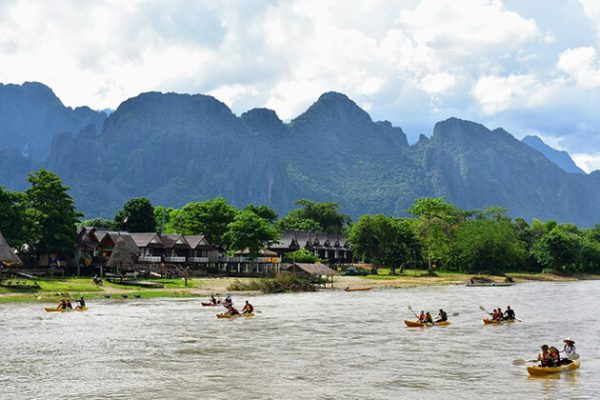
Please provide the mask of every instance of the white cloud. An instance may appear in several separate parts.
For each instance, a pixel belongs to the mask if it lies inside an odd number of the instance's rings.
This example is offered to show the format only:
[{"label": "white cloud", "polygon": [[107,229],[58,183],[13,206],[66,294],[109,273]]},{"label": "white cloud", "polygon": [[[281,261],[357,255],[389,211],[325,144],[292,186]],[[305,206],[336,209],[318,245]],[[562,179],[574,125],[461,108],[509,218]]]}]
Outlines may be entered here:
[{"label": "white cloud", "polygon": [[600,87],[600,67],[596,49],[592,47],[578,47],[580,48],[569,49],[561,53],[557,66],[558,69],[564,72],[568,75],[575,81],[577,85],[585,89],[592,89]]},{"label": "white cloud", "polygon": [[[595,33],[600,36],[600,0],[581,0],[582,8],[572,7],[571,0],[554,0],[555,7],[533,7],[517,1],[499,0],[249,0],[237,2],[206,0],[146,0],[82,2],[78,0],[4,0],[0,2],[0,83],[35,80],[47,83],[68,106],[89,105],[95,108],[113,108],[127,98],[151,90],[212,94],[229,105],[238,114],[250,108],[266,106],[275,109],[284,120],[295,117],[327,90],[341,91],[368,109],[375,118],[385,118],[405,127],[408,135],[428,132],[437,120],[453,116],[517,127],[520,132],[540,131],[557,138],[572,135],[562,143],[567,150],[588,154],[588,141],[600,151],[600,136],[597,132],[577,130],[579,125],[600,126],[596,105],[600,102],[600,70]],[[574,19],[555,17],[562,8],[578,16]],[[579,29],[589,20],[597,30]],[[577,21],[571,30],[564,27],[564,21]]]},{"label": "white cloud", "polygon": [[542,84],[535,75],[529,74],[522,75],[496,76],[498,75],[483,76],[478,79],[471,92],[473,96],[481,105],[485,113],[489,114],[493,114],[507,109],[525,106],[530,107],[540,104],[547,100],[551,94],[552,89]]},{"label": "white cloud", "polygon": [[577,165],[586,172],[588,173],[592,172],[596,170],[600,170],[600,152],[598,153],[579,153],[571,154],[572,158]]}]

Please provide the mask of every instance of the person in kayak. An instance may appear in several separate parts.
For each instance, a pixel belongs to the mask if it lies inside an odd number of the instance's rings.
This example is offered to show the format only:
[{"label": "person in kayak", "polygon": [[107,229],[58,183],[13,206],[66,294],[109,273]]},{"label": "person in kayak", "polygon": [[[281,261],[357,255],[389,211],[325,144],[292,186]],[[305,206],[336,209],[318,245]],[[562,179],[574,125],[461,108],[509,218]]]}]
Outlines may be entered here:
[{"label": "person in kayak", "polygon": [[55,307],[59,310],[63,310],[67,308],[67,304],[65,300],[66,299],[61,299],[57,306]]},{"label": "person in kayak", "polygon": [[510,305],[508,305],[506,310],[504,314],[504,320],[508,320],[507,321],[511,320],[515,320],[516,317],[515,314],[514,310],[512,309]]},{"label": "person in kayak", "polygon": [[250,302],[246,300],[245,304],[242,310],[242,313],[245,314],[249,314],[253,313],[254,309],[253,305],[249,303]]},{"label": "person in kayak", "polygon": [[78,306],[76,306],[76,309],[82,309],[86,307],[86,303],[83,296],[81,296],[79,300],[76,302],[78,302]]},{"label": "person in kayak", "polygon": [[490,314],[492,318],[492,320],[497,320],[498,318],[498,311],[497,309],[493,309],[493,312]]},{"label": "person in kayak", "polygon": [[230,316],[235,316],[240,315],[239,310],[236,309],[238,308],[232,307],[234,306],[230,304],[227,308],[227,314]]},{"label": "person in kayak", "polygon": [[548,367],[551,366],[552,362],[550,356],[549,350],[549,346],[545,344],[541,346],[541,350],[542,350],[538,355],[537,359],[540,363],[540,366],[544,367]]},{"label": "person in kayak", "polygon": [[446,312],[442,309],[440,309],[436,320],[435,323],[443,322],[448,320],[448,316]]},{"label": "person in kayak", "polygon": [[72,304],[70,300],[66,300],[66,307],[67,309],[71,309],[72,311],[73,307]]},{"label": "person in kayak", "polygon": [[424,322],[422,323],[426,322],[426,315],[424,311],[425,310],[421,310],[419,317],[418,315],[418,321],[420,322]]},{"label": "person in kayak", "polygon": [[569,337],[568,337],[562,341],[565,343],[563,348],[564,358],[570,358],[574,355],[576,354],[575,341]]},{"label": "person in kayak", "polygon": [[501,308],[502,307],[498,307],[497,310],[497,315],[495,319],[500,321],[503,320],[504,316],[504,314]]},{"label": "person in kayak", "polygon": [[215,305],[218,304],[217,299],[216,299],[214,294],[211,294],[210,301],[211,303]]},{"label": "person in kayak", "polygon": [[425,321],[425,323],[429,323],[433,324],[434,322],[432,317],[430,313],[431,312],[426,312]]},{"label": "person in kayak", "polygon": [[561,361],[559,351],[556,347],[552,346],[550,346],[549,349],[549,353],[551,361],[553,365],[553,366],[557,366],[561,365]]}]

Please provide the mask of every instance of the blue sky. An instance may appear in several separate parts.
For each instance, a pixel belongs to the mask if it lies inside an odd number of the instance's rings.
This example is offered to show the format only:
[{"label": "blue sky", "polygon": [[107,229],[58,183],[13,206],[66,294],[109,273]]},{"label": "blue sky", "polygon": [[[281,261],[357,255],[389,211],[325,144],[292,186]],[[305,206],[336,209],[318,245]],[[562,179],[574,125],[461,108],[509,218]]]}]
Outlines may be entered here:
[{"label": "blue sky", "polygon": [[600,169],[600,113],[596,111],[600,98],[600,0],[408,0],[386,1],[356,0],[335,1],[319,0],[162,1],[118,0],[91,1],[65,0],[46,1],[4,0],[0,4],[0,83],[39,81],[51,86],[64,103],[71,106],[86,105],[99,109],[114,108],[126,98],[151,90],[212,94],[229,105],[237,114],[254,107],[272,107],[285,121],[298,115],[327,90],[345,92],[376,119],[386,119],[403,128],[413,142],[421,132],[429,136],[435,122],[454,116],[484,123],[491,128],[503,127],[519,138],[529,134],[539,135],[549,144],[568,151],[584,170]]}]

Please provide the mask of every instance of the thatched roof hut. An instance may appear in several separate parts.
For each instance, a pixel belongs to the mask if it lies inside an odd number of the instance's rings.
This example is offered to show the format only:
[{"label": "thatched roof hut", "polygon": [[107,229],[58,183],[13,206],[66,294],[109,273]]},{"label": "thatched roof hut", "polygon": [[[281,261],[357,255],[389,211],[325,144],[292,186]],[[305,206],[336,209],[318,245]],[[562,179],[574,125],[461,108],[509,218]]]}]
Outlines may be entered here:
[{"label": "thatched roof hut", "polygon": [[14,251],[8,244],[1,232],[0,233],[0,262],[10,266],[17,265],[22,265],[22,261],[20,259],[15,253]]},{"label": "thatched roof hut", "polygon": [[132,266],[135,264],[134,257],[137,253],[137,246],[135,249],[136,251],[128,244],[126,240],[123,236],[119,236],[116,240],[114,248],[108,261],[106,266],[113,267],[128,266]]},{"label": "thatched roof hut", "polygon": [[335,276],[336,272],[324,264],[318,263],[310,264],[312,263],[293,263],[284,266],[284,270],[294,273],[303,274],[314,277],[317,276]]}]

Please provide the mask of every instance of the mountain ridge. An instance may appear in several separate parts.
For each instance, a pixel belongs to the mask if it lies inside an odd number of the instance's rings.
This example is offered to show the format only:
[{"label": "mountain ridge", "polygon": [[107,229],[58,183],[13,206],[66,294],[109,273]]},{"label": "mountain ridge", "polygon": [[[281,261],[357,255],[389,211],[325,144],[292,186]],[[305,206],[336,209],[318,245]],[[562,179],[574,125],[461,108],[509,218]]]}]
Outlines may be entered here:
[{"label": "mountain ridge", "polygon": [[265,108],[251,109],[237,116],[223,103],[211,96],[172,93],[146,92],[125,101],[99,124],[88,123],[78,129],[54,134],[46,161],[35,162],[16,151],[4,150],[7,160],[0,160],[0,184],[13,189],[23,189],[17,182],[35,167],[43,166],[57,172],[70,187],[79,207],[88,216],[111,216],[129,197],[147,196],[156,204],[178,207],[190,202],[223,195],[239,208],[250,203],[269,204],[281,214],[292,208],[297,198],[309,198],[316,201],[338,201],[343,211],[355,217],[367,213],[381,213],[402,216],[418,196],[443,196],[464,209],[503,205],[515,217],[549,219],[589,226],[600,220],[600,213],[595,206],[600,199],[600,175],[568,174],[543,155],[501,128],[490,129],[479,123],[453,118],[436,123],[430,138],[422,136],[416,144],[409,145],[403,130],[387,121],[375,121],[348,96],[335,92],[324,93],[305,111],[288,123],[281,121],[276,112]]}]

